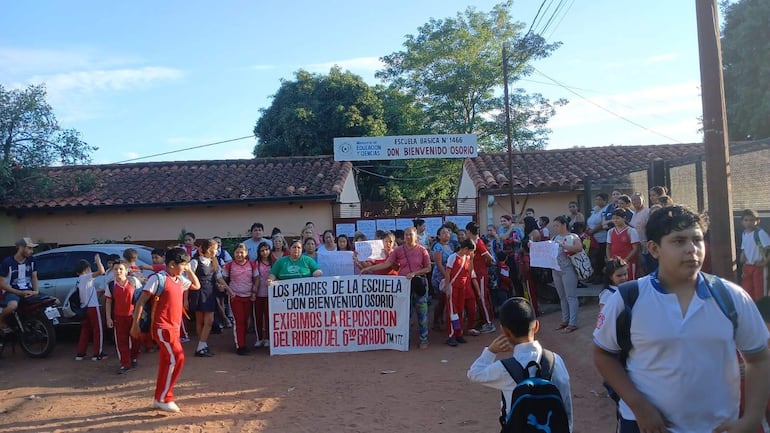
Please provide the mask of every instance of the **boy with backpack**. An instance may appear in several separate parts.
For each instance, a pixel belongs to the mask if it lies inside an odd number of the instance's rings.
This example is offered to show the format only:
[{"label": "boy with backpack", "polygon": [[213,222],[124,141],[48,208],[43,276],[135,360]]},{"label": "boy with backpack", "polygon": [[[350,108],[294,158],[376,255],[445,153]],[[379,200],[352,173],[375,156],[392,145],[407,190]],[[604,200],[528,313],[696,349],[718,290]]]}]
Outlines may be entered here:
[{"label": "boy with backpack", "polygon": [[[503,334],[497,337],[482,353],[469,369],[467,375],[470,380],[502,391],[502,407],[500,420],[503,432],[536,432],[567,433],[572,430],[572,405],[569,375],[564,362],[559,355],[544,349],[534,337],[539,329],[539,322],[531,305],[525,298],[515,297],[507,300],[500,308],[500,321]],[[501,353],[509,353],[513,350],[513,357],[496,361],[496,354]]]},{"label": "boy with backpack", "polygon": [[[704,239],[707,223],[701,216],[680,206],[667,206],[651,214],[646,230],[649,253],[660,262],[658,270],[638,280],[622,284],[607,301],[599,315],[594,333],[594,361],[598,371],[619,396],[620,432],[757,432],[770,392],[770,359],[767,348],[769,333],[751,299],[738,285],[700,272],[705,254]],[[739,419],[740,376],[736,349],[740,351],[746,363],[746,410]]]},{"label": "boy with backpack", "polygon": [[149,277],[135,306],[130,334],[134,338],[139,338],[140,334],[139,322],[146,302],[153,298],[152,315],[150,330],[159,347],[159,358],[157,379],[153,403],[153,407],[168,412],[180,412],[179,408],[174,401],[173,389],[183,367],[185,358],[180,339],[180,328],[183,311],[183,299],[186,299],[184,291],[200,289],[200,283],[195,273],[190,270],[190,257],[182,247],[176,247],[165,252],[166,271]]},{"label": "boy with backpack", "polygon": [[114,263],[112,268],[114,280],[108,283],[105,293],[105,314],[107,327],[113,329],[116,347],[120,364],[118,374],[124,374],[131,368],[137,366],[140,346],[139,340],[130,338],[130,330],[132,322],[132,315],[134,307],[133,302],[135,290],[140,290],[135,278],[128,277],[129,262],[119,261]]},{"label": "boy with backpack", "polygon": [[757,300],[765,295],[765,271],[768,261],[768,256],[770,253],[770,236],[763,229],[759,227],[759,215],[754,209],[745,209],[742,213],[741,223],[744,228],[741,239],[740,250],[740,262],[742,265],[742,278],[741,283],[744,289],[748,292],[752,299]]}]

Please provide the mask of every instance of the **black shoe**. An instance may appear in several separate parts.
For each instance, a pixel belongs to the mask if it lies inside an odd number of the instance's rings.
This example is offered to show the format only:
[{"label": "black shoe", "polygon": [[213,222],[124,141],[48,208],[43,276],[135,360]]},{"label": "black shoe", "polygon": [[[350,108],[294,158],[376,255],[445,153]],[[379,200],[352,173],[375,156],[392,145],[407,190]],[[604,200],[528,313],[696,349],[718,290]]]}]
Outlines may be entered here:
[{"label": "black shoe", "polygon": [[136,359],[132,359],[131,363],[131,367],[134,368],[136,368],[138,365],[138,360]]},{"label": "black shoe", "polygon": [[457,342],[463,344],[467,343],[467,340],[462,336],[460,336],[456,338],[456,340]]},{"label": "black shoe", "polygon": [[221,327],[212,327],[211,332],[211,334],[222,334],[223,332]]},{"label": "black shoe", "polygon": [[213,357],[214,355],[209,349],[207,346],[206,348],[204,348],[195,352],[195,356],[198,357]]},{"label": "black shoe", "polygon": [[451,338],[451,337],[446,340],[446,344],[452,347],[454,347],[458,346],[458,342],[455,338]]},{"label": "black shoe", "polygon": [[249,349],[246,347],[236,348],[236,354],[239,355],[244,356],[249,354]]},{"label": "black shoe", "polygon": [[118,374],[122,375],[123,374],[127,373],[129,370],[129,368],[121,366],[118,371]]}]

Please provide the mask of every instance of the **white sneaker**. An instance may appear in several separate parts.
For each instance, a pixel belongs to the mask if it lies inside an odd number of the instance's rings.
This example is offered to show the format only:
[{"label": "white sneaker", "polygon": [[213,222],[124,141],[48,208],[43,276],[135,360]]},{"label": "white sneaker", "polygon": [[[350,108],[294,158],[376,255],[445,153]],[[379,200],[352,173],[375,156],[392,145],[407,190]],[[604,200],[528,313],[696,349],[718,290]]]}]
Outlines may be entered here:
[{"label": "white sneaker", "polygon": [[176,403],[172,401],[173,402],[166,402],[154,401],[153,407],[163,411],[169,412],[176,413],[180,412],[180,409]]},{"label": "white sneaker", "polygon": [[270,340],[266,339],[265,338],[262,342],[263,347],[267,347],[267,348],[271,347],[270,344]]},{"label": "white sneaker", "polygon": [[254,347],[257,348],[262,347],[262,340],[258,340],[254,343]]}]

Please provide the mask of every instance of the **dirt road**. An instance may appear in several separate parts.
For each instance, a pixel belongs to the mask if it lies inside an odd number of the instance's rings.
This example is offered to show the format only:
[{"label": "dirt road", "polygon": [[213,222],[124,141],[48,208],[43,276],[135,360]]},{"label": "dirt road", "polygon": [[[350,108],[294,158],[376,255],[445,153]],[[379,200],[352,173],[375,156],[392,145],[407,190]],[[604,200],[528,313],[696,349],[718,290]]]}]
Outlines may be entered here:
[{"label": "dirt road", "polygon": [[[125,375],[116,375],[118,365],[115,355],[102,362],[74,361],[75,339],[71,335],[58,345],[51,358],[40,360],[29,359],[20,351],[4,351],[0,364],[0,430],[6,433],[72,432],[397,432],[445,433],[450,432],[498,432],[499,392],[469,382],[465,375],[467,368],[496,334],[469,338],[469,343],[456,348],[445,346],[443,334],[432,331],[430,349],[406,352],[384,351],[335,354],[268,356],[267,349],[258,349],[248,357],[234,355],[231,334],[226,330],[224,334],[214,336],[210,344],[217,355],[212,358],[193,358],[194,343],[186,343],[186,364],[176,389],[177,401],[182,409],[181,414],[166,414],[150,409],[158,354],[143,354],[138,367]],[[613,405],[604,392],[591,360],[591,337],[597,305],[581,307],[579,330],[566,336],[553,330],[560,320],[558,312],[542,317],[539,338],[543,345],[561,354],[567,364],[571,377],[575,418],[575,433],[611,432],[614,427]]]}]

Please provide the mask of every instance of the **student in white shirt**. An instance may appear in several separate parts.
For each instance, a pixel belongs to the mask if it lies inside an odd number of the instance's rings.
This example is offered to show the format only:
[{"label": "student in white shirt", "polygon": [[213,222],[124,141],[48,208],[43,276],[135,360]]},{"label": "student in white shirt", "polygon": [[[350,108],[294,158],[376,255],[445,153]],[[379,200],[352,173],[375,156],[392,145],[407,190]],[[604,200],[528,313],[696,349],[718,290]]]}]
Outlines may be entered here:
[{"label": "student in white shirt", "polygon": [[[508,410],[511,406],[511,397],[516,383],[501,362],[496,360],[497,353],[510,354],[513,349],[513,357],[523,366],[527,366],[532,360],[540,363],[543,352],[543,348],[535,338],[539,328],[539,322],[536,318],[535,312],[530,303],[524,298],[515,297],[507,300],[500,308],[500,321],[502,332],[489,346],[483,349],[482,353],[471,366],[467,373],[467,377],[472,381],[502,391],[506,402]],[[571,432],[572,430],[572,408],[570,382],[569,376],[564,361],[559,355],[554,353],[555,360],[552,371],[551,381],[560,392],[568,418]]]},{"label": "student in white shirt", "polygon": [[[632,309],[630,331],[632,348],[629,352],[625,369],[617,356],[621,349],[618,343],[616,320],[625,306],[619,291],[610,297],[599,316],[594,334],[594,362],[599,372],[620,397],[620,433],[640,431],[657,433],[754,432],[758,430],[770,392],[770,356],[767,348],[768,332],[755,306],[744,290],[728,281],[723,282],[734,303],[737,314],[737,325],[735,329],[715,300],[700,270],[705,254],[703,234],[708,225],[702,217],[680,206],[667,206],[652,214],[647,226],[648,250],[659,262],[659,270],[638,280],[639,295]],[[739,419],[740,379],[736,348],[745,360],[747,408]]]}]

